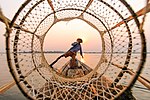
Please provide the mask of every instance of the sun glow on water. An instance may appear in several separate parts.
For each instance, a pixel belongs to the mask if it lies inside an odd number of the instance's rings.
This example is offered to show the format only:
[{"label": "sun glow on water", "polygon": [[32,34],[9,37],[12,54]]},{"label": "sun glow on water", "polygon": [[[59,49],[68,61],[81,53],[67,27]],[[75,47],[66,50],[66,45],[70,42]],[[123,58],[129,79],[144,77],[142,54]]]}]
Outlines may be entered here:
[{"label": "sun glow on water", "polygon": [[80,59],[82,63],[86,63],[85,62],[84,58],[80,57],[82,58]]}]

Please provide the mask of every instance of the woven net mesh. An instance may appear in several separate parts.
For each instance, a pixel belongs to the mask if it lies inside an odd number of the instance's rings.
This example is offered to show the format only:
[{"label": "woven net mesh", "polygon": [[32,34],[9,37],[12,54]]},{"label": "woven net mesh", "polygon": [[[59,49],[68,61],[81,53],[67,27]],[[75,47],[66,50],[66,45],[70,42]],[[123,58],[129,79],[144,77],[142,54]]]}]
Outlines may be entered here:
[{"label": "woven net mesh", "polygon": [[[140,25],[135,13],[127,3],[123,0],[27,0],[20,8],[17,13],[14,17],[11,23],[12,33],[8,35],[6,44],[7,50],[8,63],[10,67],[13,76],[19,88],[28,98],[37,99],[41,100],[46,99],[80,100],[85,99],[87,100],[92,99],[113,99],[119,97],[127,88],[131,88],[140,72],[142,68],[145,61],[145,40],[143,32],[142,33],[140,29]],[[50,68],[47,60],[44,54],[44,50],[43,46],[45,38],[52,26],[62,21],[70,21],[74,19],[79,19],[85,22],[92,27],[98,31],[101,39],[102,45],[102,49],[100,59],[98,63],[94,69],[85,75],[73,78],[67,77]],[[128,71],[136,72],[131,75]],[[18,25],[17,28],[12,27],[14,25]],[[87,65],[83,63],[79,63],[85,66]],[[132,19],[130,21],[129,17]]]}]

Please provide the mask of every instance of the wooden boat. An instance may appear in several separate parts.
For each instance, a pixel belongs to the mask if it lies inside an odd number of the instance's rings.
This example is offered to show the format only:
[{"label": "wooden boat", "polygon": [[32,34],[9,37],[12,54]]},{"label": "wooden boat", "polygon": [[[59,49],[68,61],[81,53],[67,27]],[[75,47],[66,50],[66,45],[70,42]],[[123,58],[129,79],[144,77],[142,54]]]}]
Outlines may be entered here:
[{"label": "wooden boat", "polygon": [[[117,91],[121,90],[125,87],[120,85],[116,86],[116,89],[110,87],[112,81],[107,78],[104,75],[96,80],[86,85],[85,86],[84,80],[80,82],[79,81],[75,82],[62,82],[58,81],[58,83],[56,80],[52,81],[52,80],[48,82],[40,89],[36,98],[36,99],[43,100],[43,98],[45,98],[44,100],[53,100],[55,99],[62,100],[66,99],[65,100],[71,99],[72,100],[92,100],[90,99],[97,100],[103,100],[104,98],[111,99],[116,95]],[[64,77],[69,78],[74,78],[81,77],[90,73],[93,69],[90,68],[90,67],[78,60],[77,61],[77,66],[75,67],[71,67],[69,63],[71,62],[67,62],[60,70],[56,70],[58,74]],[[121,100],[126,100],[130,99],[131,100],[135,100],[135,99],[132,94],[131,91],[126,91],[118,98]],[[98,73],[95,73],[95,77],[96,75]],[[45,91],[44,93],[43,95],[43,91]]]}]

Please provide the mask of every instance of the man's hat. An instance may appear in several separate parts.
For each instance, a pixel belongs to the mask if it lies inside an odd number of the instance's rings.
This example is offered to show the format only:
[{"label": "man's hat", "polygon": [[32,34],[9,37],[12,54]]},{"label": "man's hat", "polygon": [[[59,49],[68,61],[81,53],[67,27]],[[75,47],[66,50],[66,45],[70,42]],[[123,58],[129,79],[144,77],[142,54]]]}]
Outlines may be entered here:
[{"label": "man's hat", "polygon": [[80,38],[78,38],[77,41],[81,43],[84,41]]}]

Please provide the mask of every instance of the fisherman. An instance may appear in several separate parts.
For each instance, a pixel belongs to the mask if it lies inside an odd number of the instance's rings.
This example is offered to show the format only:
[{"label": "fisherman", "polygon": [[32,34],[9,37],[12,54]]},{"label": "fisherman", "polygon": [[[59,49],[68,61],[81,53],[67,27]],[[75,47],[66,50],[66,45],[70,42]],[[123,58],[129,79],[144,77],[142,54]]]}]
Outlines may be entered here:
[{"label": "fisherman", "polygon": [[80,55],[81,55],[83,59],[82,49],[81,44],[83,42],[81,38],[79,38],[76,40],[77,41],[71,44],[72,46],[67,52],[60,56],[51,64],[50,65],[51,68],[53,68],[53,66],[60,58],[65,57],[66,58],[70,56],[72,58],[71,61],[70,67],[71,65],[71,67],[75,67],[76,65],[76,58],[75,60],[76,54],[79,50],[80,51]]}]

